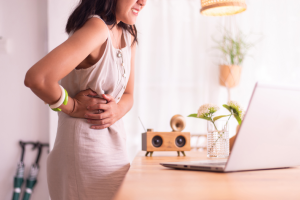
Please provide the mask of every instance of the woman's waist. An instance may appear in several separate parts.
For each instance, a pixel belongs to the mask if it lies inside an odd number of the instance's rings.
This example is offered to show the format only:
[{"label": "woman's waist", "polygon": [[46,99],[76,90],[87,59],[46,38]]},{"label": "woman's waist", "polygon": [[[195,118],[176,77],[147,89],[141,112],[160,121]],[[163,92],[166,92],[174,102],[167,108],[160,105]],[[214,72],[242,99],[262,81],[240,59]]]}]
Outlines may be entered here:
[{"label": "woman's waist", "polygon": [[[70,123],[79,123],[90,124],[86,121],[88,120],[87,118],[73,117],[63,112],[58,112],[58,121],[59,125],[62,124],[60,125],[65,125],[66,121]],[[118,123],[122,123],[123,125],[123,118],[120,119],[113,124],[113,125],[117,123],[118,125]]]},{"label": "woman's waist", "polygon": [[77,134],[78,136],[83,135],[92,135],[94,134],[109,135],[113,136],[117,134],[125,135],[125,129],[124,125],[123,120],[122,118],[117,121],[113,124],[107,128],[101,129],[94,129],[90,127],[98,123],[88,123],[86,118],[75,118],[68,115],[62,112],[59,112],[58,117],[59,115],[58,122],[57,134],[63,133],[62,134],[70,133],[68,134]]}]

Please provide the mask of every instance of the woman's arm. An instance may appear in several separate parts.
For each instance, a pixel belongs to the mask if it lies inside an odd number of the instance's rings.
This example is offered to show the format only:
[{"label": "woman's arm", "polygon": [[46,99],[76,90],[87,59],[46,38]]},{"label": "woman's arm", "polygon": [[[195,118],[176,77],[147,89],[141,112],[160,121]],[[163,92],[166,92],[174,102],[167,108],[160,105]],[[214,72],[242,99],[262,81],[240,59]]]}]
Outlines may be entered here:
[{"label": "woman's arm", "polygon": [[[74,34],[63,43],[57,47],[29,69],[26,75],[24,83],[28,87],[41,99],[50,105],[56,103],[60,98],[62,94],[58,82],[73,70],[77,66],[94,50],[105,42],[108,35],[107,27],[102,20],[95,18],[90,18],[84,25],[83,27],[74,32]],[[70,96],[67,106],[62,104],[59,108],[64,112],[68,114],[72,113],[76,103]]]},{"label": "woman's arm", "polygon": [[[117,104],[112,96],[103,94],[103,98],[107,100],[109,102],[106,104],[97,104],[88,108],[90,110],[99,109],[104,110],[104,112],[100,114],[96,115],[97,114],[88,114],[84,117],[89,118],[87,123],[94,124],[90,127],[96,129],[103,129],[108,127],[115,123],[116,121],[120,119],[131,109],[133,105],[134,87],[134,77],[135,61],[135,57],[136,43],[134,43],[131,47],[131,69],[129,79],[127,85],[127,86],[122,97],[118,103],[119,104]],[[131,42],[132,43],[133,41],[133,37],[132,35]]]}]

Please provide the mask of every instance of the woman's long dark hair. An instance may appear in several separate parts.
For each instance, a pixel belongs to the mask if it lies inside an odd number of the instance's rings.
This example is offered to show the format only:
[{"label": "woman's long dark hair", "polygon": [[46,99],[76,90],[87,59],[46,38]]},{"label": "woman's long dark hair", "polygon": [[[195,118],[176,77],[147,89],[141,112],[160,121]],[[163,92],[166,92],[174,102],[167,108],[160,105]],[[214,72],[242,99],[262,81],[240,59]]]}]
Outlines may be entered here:
[{"label": "woman's long dark hair", "polygon": [[128,25],[122,22],[121,22],[117,24],[115,15],[116,7],[117,0],[80,0],[79,4],[70,16],[69,18],[65,29],[68,34],[73,31],[74,32],[82,27],[88,19],[90,15],[98,15],[104,20],[107,25],[113,25],[113,27],[116,25],[128,31],[134,38],[133,43],[138,42],[137,39],[137,30],[135,26],[136,25]]}]

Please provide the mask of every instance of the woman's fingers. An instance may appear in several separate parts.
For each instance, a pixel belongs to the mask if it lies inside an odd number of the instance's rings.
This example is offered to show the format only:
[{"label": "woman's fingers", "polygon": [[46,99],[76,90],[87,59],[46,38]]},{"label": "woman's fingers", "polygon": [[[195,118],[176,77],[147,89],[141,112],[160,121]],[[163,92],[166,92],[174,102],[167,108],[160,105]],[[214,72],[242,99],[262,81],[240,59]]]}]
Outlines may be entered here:
[{"label": "woman's fingers", "polygon": [[93,106],[97,104],[107,104],[107,101],[104,99],[103,99],[96,97],[87,97],[88,99],[87,98],[88,104],[87,108],[88,107]]},{"label": "woman's fingers", "polygon": [[98,120],[94,120],[88,119],[87,122],[93,125],[90,127],[93,129],[103,129],[108,127],[112,125],[111,120],[110,118],[105,118],[107,119]]},{"label": "woman's fingers", "polygon": [[102,113],[98,114],[91,114],[93,113],[89,114],[87,114],[86,113],[85,118],[93,120],[102,120],[110,117],[111,116],[110,113],[106,112],[100,111]]},{"label": "woman's fingers", "polygon": [[100,114],[104,112],[104,110],[91,110],[90,112],[89,110],[87,114]]},{"label": "woman's fingers", "polygon": [[111,95],[107,94],[102,94],[102,97],[107,100],[107,102],[113,101],[114,99]]},{"label": "woman's fingers", "polygon": [[94,97],[91,101],[92,104],[90,105],[99,104],[107,104],[107,100],[97,97]]},{"label": "woman's fingers", "polygon": [[108,110],[110,107],[110,105],[106,104],[94,104],[87,107],[87,109],[91,111],[92,110],[100,110],[98,109],[103,110]]},{"label": "woman's fingers", "polygon": [[85,118],[87,118],[87,123],[90,123],[92,129],[102,129],[107,128],[112,125],[116,121],[117,117],[116,112],[117,114],[118,109],[117,105],[113,97],[109,95],[102,95],[103,99],[100,98],[96,101],[95,99],[91,100],[91,104],[87,107],[87,113],[85,114]]},{"label": "woman's fingers", "polygon": [[106,104],[107,102],[108,101],[104,99],[96,98],[98,99],[97,102],[99,104]]},{"label": "woman's fingers", "polygon": [[77,94],[81,94],[85,96],[96,96],[97,94],[97,93],[90,89],[86,89],[86,90],[81,91]]}]

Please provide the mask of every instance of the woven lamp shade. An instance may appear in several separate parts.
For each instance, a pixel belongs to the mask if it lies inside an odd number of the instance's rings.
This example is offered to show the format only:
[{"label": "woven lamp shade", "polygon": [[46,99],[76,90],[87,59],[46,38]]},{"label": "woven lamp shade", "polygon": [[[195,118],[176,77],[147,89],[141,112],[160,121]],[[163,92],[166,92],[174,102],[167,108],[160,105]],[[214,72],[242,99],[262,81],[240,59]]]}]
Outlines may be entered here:
[{"label": "woven lamp shade", "polygon": [[206,16],[221,16],[232,15],[245,11],[247,7],[245,1],[246,0],[201,0],[201,4],[202,8],[201,7],[200,13]]}]

